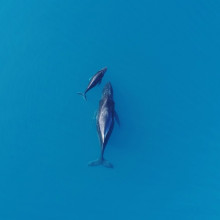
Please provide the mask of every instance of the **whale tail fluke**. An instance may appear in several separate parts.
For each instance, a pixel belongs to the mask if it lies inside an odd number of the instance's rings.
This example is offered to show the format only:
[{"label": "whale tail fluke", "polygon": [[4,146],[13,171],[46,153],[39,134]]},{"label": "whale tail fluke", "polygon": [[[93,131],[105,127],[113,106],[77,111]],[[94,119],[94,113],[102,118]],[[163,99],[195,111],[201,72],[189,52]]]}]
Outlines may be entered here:
[{"label": "whale tail fluke", "polygon": [[77,92],[77,94],[83,96],[84,100],[87,101],[87,99],[86,94],[81,92]]},{"label": "whale tail fluke", "polygon": [[104,159],[105,158],[101,158],[99,159],[98,159],[89,163],[88,166],[97,166],[102,165],[106,167],[107,168],[113,168],[113,166],[109,161]]}]

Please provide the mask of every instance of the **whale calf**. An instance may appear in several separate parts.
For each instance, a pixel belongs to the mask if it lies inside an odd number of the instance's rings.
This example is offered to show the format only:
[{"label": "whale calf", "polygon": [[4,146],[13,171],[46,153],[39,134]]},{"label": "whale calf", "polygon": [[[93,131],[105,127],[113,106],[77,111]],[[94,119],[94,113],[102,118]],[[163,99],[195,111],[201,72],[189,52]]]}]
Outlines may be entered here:
[{"label": "whale calf", "polygon": [[106,73],[107,69],[107,67],[104,67],[104,68],[98,71],[94,76],[90,78],[89,83],[85,91],[83,92],[78,92],[76,93],[84,97],[85,100],[87,100],[86,95],[87,92],[98,84],[100,84],[105,73]]},{"label": "whale calf", "polygon": [[113,98],[113,91],[112,86],[110,82],[108,82],[105,86],[103,90],[101,99],[99,103],[99,108],[96,117],[96,122],[97,132],[99,137],[101,149],[101,153],[99,159],[95,160],[87,165],[92,166],[102,165],[108,168],[113,168],[113,165],[108,161],[104,159],[104,153],[105,149],[114,127],[114,121],[116,120],[117,123],[120,124],[118,116],[116,112],[115,111],[115,104]]}]

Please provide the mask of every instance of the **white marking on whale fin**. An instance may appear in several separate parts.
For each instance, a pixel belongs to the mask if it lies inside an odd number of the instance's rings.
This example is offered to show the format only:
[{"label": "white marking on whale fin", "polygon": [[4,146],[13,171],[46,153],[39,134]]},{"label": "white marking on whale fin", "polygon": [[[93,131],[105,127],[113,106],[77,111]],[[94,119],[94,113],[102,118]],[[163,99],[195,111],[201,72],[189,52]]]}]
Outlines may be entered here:
[{"label": "white marking on whale fin", "polygon": [[102,142],[104,143],[106,135],[108,134],[112,121],[112,119],[113,118],[109,117],[109,113],[107,109],[103,109],[101,112],[99,119],[100,132],[101,134]]},{"label": "white marking on whale fin", "polygon": [[104,144],[105,139],[107,136],[110,130],[110,129],[112,122],[112,117],[108,117],[108,119],[105,124],[105,126],[103,126],[104,131],[103,129],[102,134],[103,142]]}]

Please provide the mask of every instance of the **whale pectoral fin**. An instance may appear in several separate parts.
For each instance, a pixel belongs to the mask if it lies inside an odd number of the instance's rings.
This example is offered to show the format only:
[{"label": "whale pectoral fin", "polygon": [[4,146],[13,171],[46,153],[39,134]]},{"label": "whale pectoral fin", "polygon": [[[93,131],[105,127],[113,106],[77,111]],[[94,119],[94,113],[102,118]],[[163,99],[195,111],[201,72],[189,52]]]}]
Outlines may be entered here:
[{"label": "whale pectoral fin", "polygon": [[116,111],[115,110],[114,115],[115,119],[118,125],[120,126],[120,122],[119,117]]}]

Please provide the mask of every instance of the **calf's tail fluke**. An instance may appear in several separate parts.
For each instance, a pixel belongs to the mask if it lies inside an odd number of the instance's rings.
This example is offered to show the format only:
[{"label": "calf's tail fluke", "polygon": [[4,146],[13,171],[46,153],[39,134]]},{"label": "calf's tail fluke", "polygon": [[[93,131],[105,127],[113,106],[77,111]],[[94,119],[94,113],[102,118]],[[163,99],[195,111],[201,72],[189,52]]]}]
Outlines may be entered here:
[{"label": "calf's tail fluke", "polygon": [[86,102],[87,100],[87,98],[85,93],[81,92],[77,92],[77,94],[83,96],[83,97],[85,100]]},{"label": "calf's tail fluke", "polygon": [[113,166],[109,161],[104,159],[105,158],[100,158],[96,160],[88,163],[88,166],[97,166],[102,165],[107,168],[113,168]]}]

